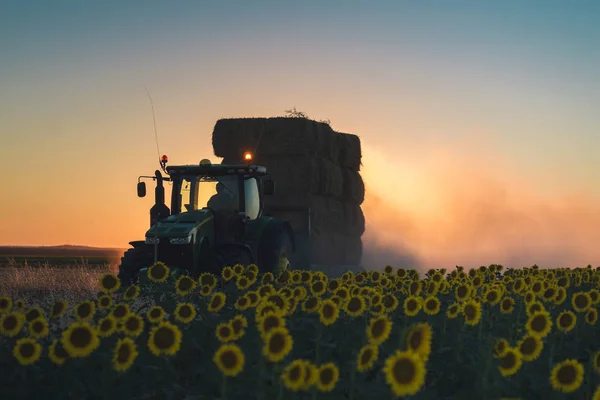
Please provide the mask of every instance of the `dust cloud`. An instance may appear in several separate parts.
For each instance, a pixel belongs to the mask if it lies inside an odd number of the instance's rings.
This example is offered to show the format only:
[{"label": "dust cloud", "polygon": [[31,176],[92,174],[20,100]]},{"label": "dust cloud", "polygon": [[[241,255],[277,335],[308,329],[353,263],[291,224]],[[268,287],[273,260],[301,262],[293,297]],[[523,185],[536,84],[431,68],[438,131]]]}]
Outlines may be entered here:
[{"label": "dust cloud", "polygon": [[546,193],[538,182],[524,178],[526,174],[511,166],[511,162],[497,155],[479,158],[446,149],[436,149],[404,161],[392,159],[382,151],[367,147],[363,143],[363,165],[361,172],[366,188],[366,197],[362,207],[367,224],[363,239],[363,266],[367,269],[381,269],[387,264],[399,267],[426,270],[430,268],[445,268],[449,270],[459,265],[469,268],[493,263],[518,268],[536,264],[542,268],[594,266],[600,265],[600,205],[584,192],[568,193],[556,183],[553,194]]}]

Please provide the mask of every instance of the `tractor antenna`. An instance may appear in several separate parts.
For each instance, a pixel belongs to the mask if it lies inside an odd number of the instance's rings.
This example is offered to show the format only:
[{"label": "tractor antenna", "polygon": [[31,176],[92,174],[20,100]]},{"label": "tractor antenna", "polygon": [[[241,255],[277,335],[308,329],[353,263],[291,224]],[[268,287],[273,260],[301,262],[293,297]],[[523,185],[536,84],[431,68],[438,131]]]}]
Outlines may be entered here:
[{"label": "tractor antenna", "polygon": [[159,162],[160,165],[162,170],[166,173],[165,166],[167,158],[164,156],[161,157],[160,153],[159,146],[157,131],[155,116],[155,113],[152,99],[150,93],[145,85],[144,86],[144,87],[150,101],[152,112],[154,129],[156,145]]}]

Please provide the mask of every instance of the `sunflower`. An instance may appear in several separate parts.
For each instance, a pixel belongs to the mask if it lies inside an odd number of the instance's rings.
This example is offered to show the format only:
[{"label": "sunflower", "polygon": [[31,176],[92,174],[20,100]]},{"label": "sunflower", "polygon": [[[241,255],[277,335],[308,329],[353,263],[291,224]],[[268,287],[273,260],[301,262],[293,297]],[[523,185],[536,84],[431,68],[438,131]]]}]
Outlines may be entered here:
[{"label": "sunflower", "polygon": [[521,354],[518,349],[507,347],[501,356],[499,356],[500,364],[498,368],[502,376],[510,376],[515,374],[520,368],[522,364],[522,358]]},{"label": "sunflower", "polygon": [[129,305],[124,303],[119,303],[121,304],[114,305],[116,306],[112,309],[111,314],[117,321],[118,322],[123,320],[131,311]]},{"label": "sunflower", "polygon": [[515,300],[511,297],[504,297],[500,302],[500,309],[501,313],[506,314],[510,314],[514,310]]},{"label": "sunflower", "polygon": [[233,266],[233,270],[236,275],[240,275],[245,271],[245,267],[241,264],[238,263]]},{"label": "sunflower", "polygon": [[96,329],[99,336],[103,337],[107,337],[111,335],[116,331],[117,321],[112,315],[108,315],[100,320],[97,325]]},{"label": "sunflower", "polygon": [[597,305],[599,302],[600,304],[600,292],[596,289],[592,289],[587,293],[589,294],[592,305]]},{"label": "sunflower", "polygon": [[420,356],[426,363],[428,359],[431,351],[432,328],[430,324],[426,323],[420,323],[415,325],[410,329],[406,338],[406,345],[407,349],[414,352]]},{"label": "sunflower", "polygon": [[362,372],[366,371],[372,368],[379,356],[379,351],[377,345],[367,344],[361,348],[358,354],[356,362],[356,367],[357,371]]},{"label": "sunflower", "polygon": [[472,291],[470,286],[466,284],[462,284],[458,286],[457,286],[455,290],[455,297],[457,302],[462,302],[467,300],[470,296]]},{"label": "sunflower", "polygon": [[594,325],[598,319],[598,312],[596,308],[592,307],[591,307],[587,310],[586,317],[586,323],[588,323],[590,325]]},{"label": "sunflower", "polygon": [[123,322],[123,330],[126,335],[130,336],[135,337],[139,336],[142,332],[144,328],[144,323],[142,318],[138,315],[134,313],[130,313]]},{"label": "sunflower", "polygon": [[235,273],[231,267],[232,266],[224,266],[221,272],[221,277],[223,280],[224,281],[230,281],[235,275]]},{"label": "sunflower", "polygon": [[39,360],[41,353],[42,347],[35,339],[31,338],[20,338],[16,343],[13,349],[13,354],[18,361],[22,365],[29,365],[34,363]]},{"label": "sunflower", "polygon": [[245,294],[249,302],[249,307],[256,307],[260,302],[262,300],[260,296],[257,291],[253,290],[255,291],[249,291]]},{"label": "sunflower", "polygon": [[38,307],[31,307],[25,314],[26,322],[30,322],[36,319],[45,317],[42,309]]},{"label": "sunflower", "polygon": [[148,341],[148,347],[153,354],[157,356],[162,355],[172,355],[176,354],[180,347],[182,336],[180,329],[176,326],[167,321],[163,321],[153,327],[150,333]]},{"label": "sunflower", "polygon": [[576,323],[576,314],[569,310],[568,311],[564,311],[559,314],[556,319],[556,323],[557,329],[563,332],[569,332],[575,327]]},{"label": "sunflower", "polygon": [[270,311],[260,317],[257,321],[257,326],[260,333],[263,338],[267,338],[266,337],[270,331],[276,328],[285,327],[285,319],[279,314],[275,312]]},{"label": "sunflower", "polygon": [[529,318],[526,324],[526,328],[529,334],[537,336],[541,338],[545,337],[550,331],[552,326],[552,321],[548,312],[546,311],[539,311],[532,314]]},{"label": "sunflower", "polygon": [[538,336],[526,335],[521,339],[517,345],[517,349],[518,349],[521,355],[522,360],[527,361],[532,361],[538,358],[543,348],[543,342]]},{"label": "sunflower", "polygon": [[269,282],[273,282],[274,281],[274,277],[273,273],[269,272],[267,272],[263,274],[261,280],[261,284],[265,284]]},{"label": "sunflower", "polygon": [[242,291],[245,290],[250,287],[253,282],[247,277],[243,275],[238,275],[236,281],[236,285],[237,289]]},{"label": "sunflower", "polygon": [[29,323],[28,329],[30,336],[37,339],[47,337],[49,333],[48,322],[42,317],[41,317],[34,320]]},{"label": "sunflower", "polygon": [[579,361],[572,359],[568,359],[556,365],[555,365],[550,374],[550,381],[552,386],[555,390],[567,393],[573,392],[579,388],[583,382],[584,374],[584,367]]},{"label": "sunflower", "polygon": [[53,363],[57,365],[61,365],[69,358],[69,354],[64,348],[60,340],[54,339],[50,345],[48,349],[48,356]]},{"label": "sunflower", "polygon": [[176,308],[174,313],[176,320],[185,324],[189,324],[192,320],[193,321],[197,314],[195,306],[191,303],[179,303]]},{"label": "sunflower", "polygon": [[55,302],[51,308],[50,314],[50,318],[55,319],[61,318],[64,314],[66,311],[68,306],[67,302],[63,300],[60,300]]},{"label": "sunflower", "polygon": [[357,317],[363,314],[366,308],[366,303],[364,297],[360,295],[352,295],[344,305],[344,310],[346,314],[353,317]]},{"label": "sunflower", "polygon": [[197,285],[194,279],[187,275],[182,275],[177,279],[175,284],[176,292],[179,296],[186,296],[190,294],[195,290]]},{"label": "sunflower", "polygon": [[340,286],[340,282],[338,278],[337,278],[330,280],[327,285],[327,291],[333,294],[334,293],[335,293]]},{"label": "sunflower", "polygon": [[114,274],[110,273],[106,273],[100,278],[99,283],[100,290],[104,293],[109,294],[114,292],[120,288],[121,283],[118,277]]},{"label": "sunflower", "polygon": [[530,291],[527,291],[524,297],[524,300],[527,305],[535,301],[536,297],[536,295],[533,291],[529,290]]},{"label": "sunflower", "polygon": [[325,299],[321,304],[319,311],[320,323],[326,326],[332,325],[336,321],[339,316],[339,309],[336,303],[330,299]]},{"label": "sunflower", "polygon": [[108,294],[104,294],[99,297],[97,301],[98,308],[103,309],[108,309],[112,306],[113,302],[113,298],[109,295]]},{"label": "sunflower", "polygon": [[314,281],[310,286],[310,290],[313,296],[318,297],[324,294],[327,289],[327,288],[326,284],[322,281]]},{"label": "sunflower", "polygon": [[438,298],[434,295],[426,298],[423,302],[423,310],[426,314],[431,315],[435,315],[439,312],[440,308],[440,302]]},{"label": "sunflower", "polygon": [[0,319],[0,333],[6,336],[11,337],[15,337],[22,329],[25,323],[25,318],[22,313],[16,312],[8,312],[10,313],[3,314]]},{"label": "sunflower", "polygon": [[350,295],[350,293],[347,287],[343,286],[340,286],[334,293],[334,294],[344,300],[348,299]]},{"label": "sunflower", "polygon": [[209,312],[213,312],[214,313],[218,312],[222,309],[225,304],[226,300],[226,296],[225,293],[221,292],[217,292],[212,295],[207,308]]},{"label": "sunflower", "polygon": [[422,282],[420,281],[413,281],[409,283],[408,289],[408,293],[412,296],[418,296],[420,293],[422,289]]},{"label": "sunflower", "polygon": [[158,305],[154,305],[147,311],[146,316],[149,322],[154,323],[156,323],[164,319],[164,318],[166,314],[165,310],[160,306]]},{"label": "sunflower", "polygon": [[592,364],[593,368],[596,373],[600,374],[600,351],[598,351],[594,353],[592,360]]},{"label": "sunflower", "polygon": [[485,295],[485,301],[492,305],[496,305],[501,299],[501,295],[500,291],[496,288],[492,288],[492,289],[488,291]]},{"label": "sunflower", "polygon": [[333,363],[329,362],[320,366],[317,372],[317,378],[315,383],[318,390],[322,392],[329,392],[333,390],[339,378],[339,370],[337,366]]},{"label": "sunflower", "polygon": [[450,319],[453,319],[457,317],[461,311],[461,305],[458,303],[452,303],[448,308],[446,312],[446,316]]},{"label": "sunflower", "polygon": [[1,296],[0,299],[0,314],[6,313],[11,310],[12,304],[12,299],[9,297],[5,296]]},{"label": "sunflower", "polygon": [[313,363],[307,360],[302,359],[300,361],[304,368],[305,372],[305,378],[301,388],[301,390],[308,390],[314,385],[315,385],[318,378],[318,367]]},{"label": "sunflower", "polygon": [[500,338],[495,342],[494,349],[494,358],[498,358],[504,355],[505,351],[510,348],[509,343],[506,339],[502,338]]},{"label": "sunflower", "polygon": [[130,338],[122,338],[124,339],[119,339],[114,349],[113,358],[113,366],[115,370],[121,372],[125,371],[131,367],[135,360],[138,354],[135,342]]},{"label": "sunflower", "polygon": [[303,388],[307,372],[303,360],[298,359],[289,363],[284,369],[281,374],[281,379],[285,387],[295,392],[299,391]]},{"label": "sunflower", "polygon": [[17,299],[14,303],[14,307],[19,310],[24,310],[26,306],[26,303],[24,299]]},{"label": "sunflower", "polygon": [[239,346],[229,343],[231,344],[222,344],[216,352],[213,358],[213,362],[217,365],[218,369],[226,376],[234,377],[244,370],[245,358],[244,354]]},{"label": "sunflower", "polygon": [[164,283],[167,279],[170,273],[170,268],[164,263],[159,261],[154,264],[148,268],[147,272],[147,276],[150,281],[154,283]]},{"label": "sunflower", "polygon": [[465,324],[472,326],[476,325],[480,322],[481,318],[481,303],[474,300],[468,300],[463,303],[462,312],[464,319]]},{"label": "sunflower", "polygon": [[68,327],[62,334],[61,341],[64,347],[71,357],[86,357],[98,347],[100,343],[96,329],[86,322],[75,322]]},{"label": "sunflower", "polygon": [[242,315],[238,314],[230,321],[232,327],[234,332],[234,340],[236,340],[240,338],[244,335],[245,331],[244,329],[248,326],[247,318]]},{"label": "sunflower", "polygon": [[132,285],[128,287],[127,288],[123,296],[124,300],[128,301],[132,301],[136,299],[139,296],[140,292],[140,287],[137,285]]},{"label": "sunflower", "polygon": [[584,292],[578,292],[574,293],[571,299],[571,303],[574,310],[581,313],[586,312],[591,305],[592,301],[588,293]]},{"label": "sunflower", "polygon": [[215,333],[218,340],[223,343],[226,343],[231,341],[234,340],[235,334],[234,329],[231,323],[219,323],[216,328]]},{"label": "sunflower", "polygon": [[373,318],[371,318],[369,326],[366,329],[366,333],[370,344],[379,345],[386,341],[391,333],[392,327],[392,323],[387,315],[383,315]]},{"label": "sunflower", "polygon": [[261,302],[256,308],[255,312],[256,318],[257,320],[263,318],[267,313],[272,312],[283,317],[284,313],[275,305],[271,303],[267,302]]},{"label": "sunflower", "polygon": [[405,315],[410,316],[416,316],[422,307],[422,300],[420,297],[416,296],[409,296],[404,300],[403,307]]},{"label": "sunflower", "polygon": [[318,312],[318,311],[321,307],[321,299],[317,297],[312,296],[308,296],[303,302],[301,306],[302,310],[307,313],[313,313]]},{"label": "sunflower", "polygon": [[284,358],[291,350],[293,345],[293,340],[286,328],[282,327],[272,328],[266,336],[263,348],[263,354],[269,361],[278,362]]},{"label": "sunflower", "polygon": [[202,285],[199,291],[202,297],[203,295],[204,297],[208,296],[212,293],[213,289],[213,287],[208,285]]},{"label": "sunflower", "polygon": [[395,395],[400,396],[415,395],[421,388],[425,381],[426,371],[424,361],[415,353],[408,351],[402,351],[398,350],[386,359],[383,370],[385,374],[386,381]]},{"label": "sunflower", "polygon": [[243,295],[238,297],[235,302],[234,304],[234,308],[238,311],[243,311],[249,308],[251,303],[250,299],[248,298],[246,294]]},{"label": "sunflower", "polygon": [[74,312],[76,317],[78,321],[86,322],[92,319],[96,311],[94,301],[87,300],[77,304],[74,308]]}]

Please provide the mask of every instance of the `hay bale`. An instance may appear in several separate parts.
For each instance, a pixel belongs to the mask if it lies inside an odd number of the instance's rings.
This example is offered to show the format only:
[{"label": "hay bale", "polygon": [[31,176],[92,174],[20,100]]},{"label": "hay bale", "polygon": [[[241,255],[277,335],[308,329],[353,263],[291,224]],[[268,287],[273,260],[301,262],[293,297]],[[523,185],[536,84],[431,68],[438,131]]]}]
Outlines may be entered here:
[{"label": "hay bale", "polygon": [[357,204],[359,205],[363,203],[365,195],[365,187],[364,182],[359,172],[353,170],[349,168],[342,168],[343,182],[343,197],[346,201]]},{"label": "hay bale", "polygon": [[[265,210],[269,211],[270,207],[311,207],[310,222],[312,231],[329,232],[333,232],[346,235],[352,235],[360,237],[365,232],[365,218],[359,205],[342,202],[334,198],[323,196],[266,196],[264,200],[265,202]],[[306,232],[306,214],[299,212],[279,212],[277,213],[272,213],[274,217],[285,219],[289,221],[295,231]]]},{"label": "hay bale", "polygon": [[360,139],[357,135],[351,134],[342,133],[337,137],[338,145],[340,150],[338,162],[342,167],[349,168],[354,171],[359,171],[362,164],[361,161],[362,156]]},{"label": "hay bale", "polygon": [[[255,163],[266,167],[268,172],[276,183],[275,190],[277,196],[286,195],[302,195],[307,194],[324,195],[339,198],[343,196],[343,188],[344,182],[342,169],[329,159],[306,156],[272,157],[274,156],[256,156],[254,160]],[[222,163],[236,163],[230,158],[225,158]]]},{"label": "hay bale", "polygon": [[218,120],[213,130],[212,142],[215,155],[219,157],[238,159],[242,159],[244,151],[252,151],[256,155],[269,156],[315,155],[327,158],[335,162],[340,159],[339,135],[327,124],[303,118],[292,118],[279,117],[275,118],[246,118],[224,119]]}]

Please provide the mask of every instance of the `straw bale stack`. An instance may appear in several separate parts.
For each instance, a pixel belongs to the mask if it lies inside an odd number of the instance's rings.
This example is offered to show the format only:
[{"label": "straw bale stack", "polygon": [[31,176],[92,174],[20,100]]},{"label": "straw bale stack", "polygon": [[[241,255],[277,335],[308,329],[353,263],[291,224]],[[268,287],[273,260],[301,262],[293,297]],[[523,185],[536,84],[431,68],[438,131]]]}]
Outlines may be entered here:
[{"label": "straw bale stack", "polygon": [[236,164],[242,162],[244,152],[253,151],[253,163],[265,166],[275,183],[275,195],[264,198],[266,211],[273,207],[310,208],[310,229],[306,225],[306,215],[295,211],[277,212],[275,216],[289,220],[294,230],[300,233],[310,233],[312,263],[326,265],[359,265],[362,255],[362,235],[365,229],[365,218],[360,206],[364,200],[365,186],[359,172],[361,161],[361,146],[359,136],[336,132],[327,124],[301,118],[237,118],[218,120],[215,126],[212,139],[215,155],[224,158],[223,164]]}]

